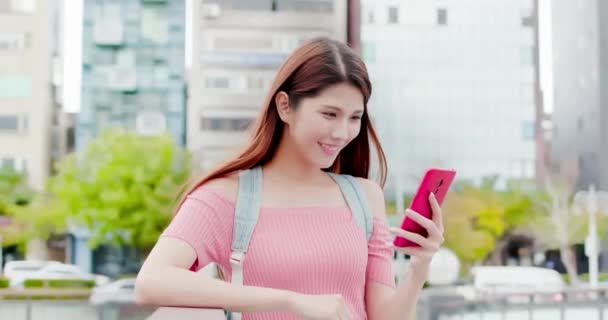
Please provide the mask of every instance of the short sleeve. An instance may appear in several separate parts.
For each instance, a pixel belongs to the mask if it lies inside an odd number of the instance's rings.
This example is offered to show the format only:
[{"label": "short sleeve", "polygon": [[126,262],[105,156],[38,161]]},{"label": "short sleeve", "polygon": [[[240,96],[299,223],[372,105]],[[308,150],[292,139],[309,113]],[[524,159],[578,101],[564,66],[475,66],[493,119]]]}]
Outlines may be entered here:
[{"label": "short sleeve", "polygon": [[374,227],[372,235],[368,243],[367,281],[375,281],[391,287],[395,287],[395,280],[393,270],[393,265],[392,261],[393,255],[393,250],[386,245],[386,241],[390,241],[390,233],[388,223],[385,216],[373,215],[373,223]]},{"label": "short sleeve", "polygon": [[188,196],[177,212],[174,218],[163,232],[160,237],[171,237],[183,240],[187,243],[195,250],[197,257],[195,264],[197,270],[204,267],[211,262],[219,263],[226,260],[229,254],[230,242],[232,231],[232,221],[234,213],[231,211],[229,206],[220,199],[214,193],[198,189],[193,194]]}]

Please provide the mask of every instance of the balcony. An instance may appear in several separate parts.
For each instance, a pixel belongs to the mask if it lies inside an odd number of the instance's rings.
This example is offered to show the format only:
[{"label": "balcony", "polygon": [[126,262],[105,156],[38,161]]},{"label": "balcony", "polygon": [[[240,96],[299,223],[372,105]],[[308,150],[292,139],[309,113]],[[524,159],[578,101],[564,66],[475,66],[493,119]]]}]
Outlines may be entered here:
[{"label": "balcony", "polygon": [[110,90],[121,91],[135,91],[137,88],[137,74],[134,67],[115,66],[108,69],[107,80],[107,86]]},{"label": "balcony", "polygon": [[[237,7],[220,3],[208,3],[201,7],[198,13],[199,19],[203,19],[205,26],[209,28],[218,27],[243,27],[251,29],[280,29],[284,30],[293,29],[306,29],[315,30],[326,29],[333,30],[339,25],[345,25],[346,16],[339,16],[328,10],[299,10],[288,7],[281,7],[274,10],[271,8],[257,8]],[[336,21],[336,19],[342,20],[344,21]]]},{"label": "balcony", "polygon": [[94,41],[96,45],[107,46],[119,46],[123,44],[124,40],[124,29],[122,24],[120,20],[114,19],[102,19],[94,22]]},{"label": "balcony", "polygon": [[140,135],[149,136],[157,135],[161,134],[166,131],[167,126],[167,122],[164,114],[159,112],[149,111],[141,112],[137,115],[136,120],[136,130]]}]

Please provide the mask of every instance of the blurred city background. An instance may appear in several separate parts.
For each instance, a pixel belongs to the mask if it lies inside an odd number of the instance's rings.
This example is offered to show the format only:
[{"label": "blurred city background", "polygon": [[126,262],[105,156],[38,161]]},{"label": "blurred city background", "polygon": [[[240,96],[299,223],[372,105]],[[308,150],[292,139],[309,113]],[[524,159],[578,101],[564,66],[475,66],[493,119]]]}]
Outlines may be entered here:
[{"label": "blurred city background", "polygon": [[[13,319],[133,319],[144,317],[133,304],[133,279],[153,244],[168,223],[183,186],[233,154],[247,140],[247,128],[259,110],[278,66],[294,48],[310,37],[325,35],[348,43],[366,61],[374,90],[368,108],[389,159],[389,176],[385,191],[390,224],[397,227],[425,169],[432,167],[456,168],[457,178],[444,205],[446,246],[436,255],[420,304],[418,319],[603,319],[608,277],[608,59],[608,2],[601,0],[47,0],[0,0],[0,271],[0,318]],[[397,283],[408,257],[394,255]],[[214,274],[212,266],[202,271]]]}]

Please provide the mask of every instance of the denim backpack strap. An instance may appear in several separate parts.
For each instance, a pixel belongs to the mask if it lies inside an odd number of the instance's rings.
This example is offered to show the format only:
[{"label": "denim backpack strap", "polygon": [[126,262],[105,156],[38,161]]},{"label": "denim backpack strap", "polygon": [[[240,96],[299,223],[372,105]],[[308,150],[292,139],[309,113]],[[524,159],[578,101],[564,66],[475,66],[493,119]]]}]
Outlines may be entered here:
[{"label": "denim backpack strap", "polygon": [[[232,284],[243,285],[243,264],[250,240],[257,223],[261,203],[262,183],[262,171],[259,166],[248,170],[244,170],[239,173],[239,187],[236,202],[233,237],[231,248],[230,262],[232,269]],[[241,313],[230,313],[231,319],[237,320],[241,319]]]},{"label": "denim backpack strap", "polygon": [[353,176],[342,174],[328,173],[338,185],[358,225],[365,232],[368,242],[371,237],[373,230],[373,226],[372,213],[367,201],[367,197],[359,184]]}]

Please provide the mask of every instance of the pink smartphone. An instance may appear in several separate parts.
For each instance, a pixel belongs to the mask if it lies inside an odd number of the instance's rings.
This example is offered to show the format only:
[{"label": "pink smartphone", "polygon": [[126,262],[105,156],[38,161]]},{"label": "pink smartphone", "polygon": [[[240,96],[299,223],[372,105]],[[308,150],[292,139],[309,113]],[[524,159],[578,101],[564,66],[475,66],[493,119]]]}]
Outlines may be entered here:
[{"label": "pink smartphone", "polygon": [[[432,168],[427,170],[409,207],[411,209],[432,220],[432,209],[429,200],[430,193],[433,192],[439,204],[441,205],[456,174],[455,170]],[[406,216],[401,225],[402,229],[407,231],[416,233],[425,237],[428,235],[426,229],[413,220]],[[400,237],[395,237],[393,244],[398,247],[418,247],[418,244]]]}]

